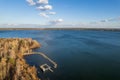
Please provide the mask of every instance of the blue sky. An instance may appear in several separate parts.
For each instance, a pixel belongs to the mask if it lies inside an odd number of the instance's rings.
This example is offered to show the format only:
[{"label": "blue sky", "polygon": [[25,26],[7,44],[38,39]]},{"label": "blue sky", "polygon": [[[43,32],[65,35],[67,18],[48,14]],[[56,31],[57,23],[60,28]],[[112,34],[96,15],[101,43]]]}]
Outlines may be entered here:
[{"label": "blue sky", "polygon": [[0,0],[0,25],[5,25],[14,26],[14,24],[18,25],[23,24],[30,24],[51,25],[68,25],[80,27],[105,27],[109,28],[113,27],[119,27],[120,29],[120,0]]}]

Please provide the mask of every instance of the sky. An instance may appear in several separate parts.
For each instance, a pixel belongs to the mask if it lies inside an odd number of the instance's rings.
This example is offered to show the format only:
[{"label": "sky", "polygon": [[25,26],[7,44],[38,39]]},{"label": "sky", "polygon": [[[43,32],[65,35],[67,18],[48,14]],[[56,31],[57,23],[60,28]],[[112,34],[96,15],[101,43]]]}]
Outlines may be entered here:
[{"label": "sky", "polygon": [[104,28],[102,27],[109,28],[120,28],[120,0],[0,0],[0,27],[22,27],[20,26],[29,27],[41,27],[40,25],[54,26],[56,27],[60,26],[65,27],[87,27]]}]

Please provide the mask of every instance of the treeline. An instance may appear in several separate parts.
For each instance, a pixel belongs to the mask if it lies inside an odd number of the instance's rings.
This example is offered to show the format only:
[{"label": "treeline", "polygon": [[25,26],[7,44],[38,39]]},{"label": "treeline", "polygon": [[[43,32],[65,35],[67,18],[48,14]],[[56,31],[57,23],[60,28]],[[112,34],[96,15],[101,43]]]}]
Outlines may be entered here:
[{"label": "treeline", "polygon": [[0,28],[0,30],[92,30],[105,31],[120,31],[120,28],[73,28],[69,27],[71,28],[67,27],[69,28]]}]

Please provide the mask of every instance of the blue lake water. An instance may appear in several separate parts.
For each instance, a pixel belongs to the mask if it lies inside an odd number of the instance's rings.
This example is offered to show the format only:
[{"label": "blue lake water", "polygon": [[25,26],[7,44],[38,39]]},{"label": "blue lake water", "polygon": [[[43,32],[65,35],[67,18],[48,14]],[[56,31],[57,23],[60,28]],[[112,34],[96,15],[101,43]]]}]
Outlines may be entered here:
[{"label": "blue lake water", "polygon": [[[0,37],[3,38],[11,38],[18,37],[25,38],[29,38],[29,37],[34,39],[41,43],[42,47],[38,49],[34,50],[37,51],[42,52],[49,56],[52,59],[58,64],[58,68],[54,70],[54,73],[49,73],[51,72],[41,74],[40,72],[38,75],[38,76],[45,80],[120,80],[120,32],[114,31],[115,32],[110,31],[106,31],[78,30],[17,30],[11,31],[13,30],[3,31],[0,31]],[[32,56],[27,56],[25,57],[27,61],[30,65],[35,65],[38,69],[39,72],[41,70],[37,67],[42,63],[44,63],[44,60],[42,60],[40,55],[30,55]]]}]

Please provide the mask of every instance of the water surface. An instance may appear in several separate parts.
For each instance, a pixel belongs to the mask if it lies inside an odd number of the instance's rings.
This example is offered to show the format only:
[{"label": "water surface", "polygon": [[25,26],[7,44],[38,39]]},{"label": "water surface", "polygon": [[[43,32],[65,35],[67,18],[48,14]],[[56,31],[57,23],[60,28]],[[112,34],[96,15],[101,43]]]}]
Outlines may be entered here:
[{"label": "water surface", "polygon": [[[39,49],[34,50],[37,51],[42,52],[44,53],[50,57],[52,59],[58,63],[58,68],[54,70],[56,72],[52,73],[49,72],[44,74],[38,73],[39,78],[40,77],[42,77],[42,79],[49,80],[120,80],[120,32],[104,31],[97,31],[77,30],[39,30],[41,31],[33,30],[16,30],[14,31],[10,30],[6,31],[2,30],[4,31],[0,31],[0,37],[5,38],[15,37],[28,38],[30,37],[37,40],[38,41],[42,44],[42,47]],[[32,56],[27,56],[25,57],[27,61],[30,65],[34,65],[39,69],[37,70],[41,72],[39,68],[38,67],[39,65],[44,63],[45,60],[39,55],[30,55]]]}]

